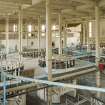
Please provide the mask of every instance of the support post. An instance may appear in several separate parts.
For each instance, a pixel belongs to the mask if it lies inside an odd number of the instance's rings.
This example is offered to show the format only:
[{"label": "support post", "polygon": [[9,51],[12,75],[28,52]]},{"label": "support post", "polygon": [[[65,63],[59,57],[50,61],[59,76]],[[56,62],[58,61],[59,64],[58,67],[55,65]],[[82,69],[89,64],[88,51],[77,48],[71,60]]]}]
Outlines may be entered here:
[{"label": "support post", "polygon": [[[100,30],[100,21],[99,16],[100,18],[99,9],[99,8],[96,4],[95,9],[95,16],[96,22],[95,20],[96,30],[95,28],[96,32],[95,35],[96,49],[96,65],[98,66],[99,61],[100,57],[100,48],[99,50],[100,46],[99,40]],[[96,73],[96,83],[97,87],[100,87],[101,83],[100,76],[101,75],[99,71]],[[97,97],[100,97],[101,93],[99,92],[97,92]]]},{"label": "support post", "polygon": [[[27,30],[26,39],[26,47],[28,50],[28,32]],[[27,21],[25,25],[26,25],[27,28],[28,26],[28,22]]]},{"label": "support post", "polygon": [[41,35],[41,20],[39,15],[38,20],[38,58],[39,56],[40,51],[40,47]]},{"label": "support post", "polygon": [[6,54],[9,54],[9,17],[7,17],[6,20]]},{"label": "support post", "polygon": [[28,32],[26,36],[27,46],[27,50],[29,48],[28,39]]},{"label": "support post", "polygon": [[[75,78],[73,81],[74,86],[75,85],[77,85],[77,80]],[[77,93],[77,89],[74,89],[74,97],[76,97]]]},{"label": "support post", "polygon": [[80,44],[83,45],[83,24],[81,24],[81,28],[80,37]]},{"label": "support post", "polygon": [[66,33],[67,23],[64,27],[64,48],[68,47],[67,46],[67,31]]},{"label": "support post", "polygon": [[89,22],[87,20],[86,25],[87,33],[86,38],[87,36],[86,40],[87,38],[87,52],[90,52],[89,39]]},{"label": "support post", "polygon": [[22,22],[22,7],[19,7],[19,15],[18,13],[19,17],[18,29],[19,41],[19,60],[21,63],[22,59],[22,54],[21,56],[22,50],[22,30],[23,32],[22,25],[23,25]]},{"label": "support post", "polygon": [[3,89],[3,94],[4,92],[3,99],[3,105],[6,105],[6,84],[5,75],[4,77],[3,86],[4,84]]},{"label": "support post", "polygon": [[6,76],[2,70],[1,73],[3,76],[3,82],[2,80],[3,84],[3,105],[7,105],[7,101],[6,94]]},{"label": "support post", "polygon": [[86,32],[85,21],[83,24],[83,45],[87,44],[86,43]]},{"label": "support post", "polygon": [[60,13],[59,16],[59,54],[62,54],[62,18]]},{"label": "support post", "polygon": [[100,25],[99,12],[99,7],[97,5],[95,8],[95,16],[96,22],[95,23],[96,27],[95,31],[96,29],[95,35],[96,49],[96,63],[98,66],[98,64],[100,57],[100,48],[99,50],[100,46],[99,40],[100,30]]},{"label": "support post", "polygon": [[[51,28],[51,8],[50,4],[51,0],[46,0],[46,66],[48,73],[48,80],[51,81],[52,81],[52,41]],[[52,91],[50,87],[48,90],[48,105],[52,105]]]}]

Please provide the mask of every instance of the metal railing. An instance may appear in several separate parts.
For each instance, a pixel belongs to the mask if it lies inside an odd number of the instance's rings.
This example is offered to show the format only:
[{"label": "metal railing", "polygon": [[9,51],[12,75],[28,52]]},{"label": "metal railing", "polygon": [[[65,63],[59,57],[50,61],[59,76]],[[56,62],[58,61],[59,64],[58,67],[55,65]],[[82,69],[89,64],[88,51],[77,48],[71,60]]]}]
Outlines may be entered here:
[{"label": "metal railing", "polygon": [[[91,97],[91,101],[95,103],[95,104],[96,105],[105,105],[105,102],[100,99],[93,96]],[[94,104],[90,104],[93,105],[94,105]]]},{"label": "metal railing", "polygon": [[[84,102],[84,105],[85,105],[86,101],[87,103],[88,101],[89,105],[105,105],[105,102],[100,99],[90,95],[91,96],[87,97],[83,95],[78,94],[77,97],[73,97],[78,100],[76,101],[78,102],[73,102],[72,99],[67,96],[66,97],[66,101],[65,105],[83,105]],[[70,97],[71,97],[71,96],[70,95]]]},{"label": "metal railing", "polygon": [[73,98],[78,100],[74,102],[72,102],[70,98],[66,97],[66,104],[64,105],[81,105],[89,100],[87,100],[87,99],[79,96],[77,97],[75,97]]}]

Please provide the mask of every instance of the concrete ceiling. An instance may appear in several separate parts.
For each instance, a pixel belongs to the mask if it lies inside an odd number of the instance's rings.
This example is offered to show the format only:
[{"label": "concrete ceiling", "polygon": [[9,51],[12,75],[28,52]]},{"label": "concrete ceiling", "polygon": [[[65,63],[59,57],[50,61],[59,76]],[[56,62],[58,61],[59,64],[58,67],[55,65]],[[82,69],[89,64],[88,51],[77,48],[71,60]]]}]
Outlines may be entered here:
[{"label": "concrete ceiling", "polygon": [[[94,8],[96,3],[100,5],[99,6],[101,10],[101,15],[104,19],[105,15],[104,17],[105,13],[104,15],[105,7],[105,0],[51,0],[52,17],[52,20],[57,21],[58,19],[58,14],[61,13],[62,15],[63,20],[69,22],[76,22],[76,21],[78,22],[91,19],[94,19],[94,13],[95,15],[94,10],[95,12]],[[20,6],[22,6],[23,10],[23,14],[24,18],[36,18],[37,16],[41,16],[43,21],[45,20],[45,12],[46,14],[45,9],[46,11],[45,6],[45,0],[0,0],[0,18],[3,18],[9,15],[9,16],[13,18],[17,18],[17,14]]]}]

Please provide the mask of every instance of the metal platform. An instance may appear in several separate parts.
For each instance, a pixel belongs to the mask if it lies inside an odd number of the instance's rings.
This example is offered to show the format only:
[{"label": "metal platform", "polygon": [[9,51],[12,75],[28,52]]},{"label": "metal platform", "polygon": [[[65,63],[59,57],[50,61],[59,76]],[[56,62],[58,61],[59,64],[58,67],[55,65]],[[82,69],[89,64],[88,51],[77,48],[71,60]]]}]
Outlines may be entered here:
[{"label": "metal platform", "polygon": [[[75,77],[89,73],[97,71],[96,70],[95,64],[87,61],[80,60],[76,60],[76,64],[75,67],[68,68],[64,69],[52,69],[53,81],[58,81],[64,79],[70,78],[71,77]],[[37,84],[34,83],[34,84],[31,82],[27,84],[27,81],[24,85],[22,82],[22,81],[21,82],[19,86],[19,83],[17,81],[15,82],[16,81],[12,82],[11,87],[9,87],[8,86],[10,86],[10,82],[9,84],[8,82],[7,91],[8,95],[9,93],[8,97],[12,97],[16,95],[17,93],[17,95],[21,94],[20,95],[25,93],[28,92],[36,90],[42,88],[40,89],[45,88],[49,87],[46,85],[48,84],[43,84],[42,82],[40,86],[40,83]],[[37,67],[37,59],[29,59],[25,58],[24,60],[23,58],[23,62],[28,66],[24,66],[27,68],[33,68]],[[46,68],[42,69],[40,70],[42,70],[46,73],[43,73],[43,75],[34,77],[35,79],[42,80],[47,80],[48,78],[48,76]],[[3,83],[2,82],[0,86],[3,87]],[[0,93],[1,93],[4,91],[1,89]],[[18,77],[20,78],[18,79],[22,80],[21,77]],[[38,67],[37,70],[39,70]],[[13,94],[10,94],[11,93]]]},{"label": "metal platform", "polygon": [[[52,69],[52,74],[54,78],[53,81],[55,81],[68,78],[71,77],[73,77],[86,74],[88,73],[95,72],[96,71],[96,67],[95,64],[90,62],[81,60],[77,60],[76,62],[76,66],[74,67],[63,69],[59,69],[55,70],[57,69]],[[35,78],[39,79],[43,79],[47,80],[48,76],[49,75],[45,74],[38,77],[38,76]],[[47,72],[45,67],[44,69],[41,69]]]}]

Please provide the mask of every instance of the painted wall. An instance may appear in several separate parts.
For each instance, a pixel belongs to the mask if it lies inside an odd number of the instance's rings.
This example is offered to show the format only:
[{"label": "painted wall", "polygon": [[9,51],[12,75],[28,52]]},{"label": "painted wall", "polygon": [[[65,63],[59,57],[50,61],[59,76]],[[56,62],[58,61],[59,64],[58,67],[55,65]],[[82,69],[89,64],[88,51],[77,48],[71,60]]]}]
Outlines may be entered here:
[{"label": "painted wall", "polygon": [[[100,23],[100,37],[105,37],[105,20],[101,20]],[[95,21],[92,21],[92,35],[94,38],[95,34],[95,27],[96,29]]]},{"label": "painted wall", "polygon": [[[100,43],[105,43],[105,20],[101,20],[100,25]],[[95,27],[96,29],[95,21],[92,21],[92,36],[89,40],[89,43],[94,44],[95,42],[95,37],[94,39],[95,35]]]},{"label": "painted wall", "polygon": [[[22,41],[23,47],[27,47],[28,45],[28,48],[33,49],[37,49],[38,47],[38,42],[37,38],[35,39],[28,39],[28,41],[27,43],[27,39],[23,39]],[[14,50],[17,45],[17,49],[19,46],[19,40],[15,39],[16,40],[12,39],[10,40],[9,41],[9,49],[13,50],[12,49]],[[42,37],[41,42],[40,44],[41,48],[45,48],[46,44],[45,43],[45,38],[43,38]],[[6,46],[6,40],[1,40],[1,44],[2,44]],[[33,43],[33,44],[32,45],[32,43]]]},{"label": "painted wall", "polygon": [[[79,42],[80,36],[81,26],[80,25],[76,27],[70,27],[71,32],[69,34],[68,32],[67,39],[67,46],[69,47],[73,45],[76,46]],[[32,38],[34,39],[30,38],[28,40],[26,39],[26,35],[25,35],[25,39],[22,40],[23,46],[23,47],[27,47],[31,49],[37,49],[38,47],[38,42],[37,38]],[[9,49],[13,49],[13,51],[16,47],[17,45],[17,49],[19,47],[19,43],[18,39],[10,39],[9,42]],[[52,40],[55,44],[55,48],[58,48],[59,46],[59,34],[57,31],[56,34],[53,30],[52,35]],[[46,40],[45,36],[42,36],[41,38],[40,47],[42,48],[46,48],[46,42],[45,44]],[[1,44],[5,45],[6,47],[6,40],[1,40]],[[33,31],[38,28],[36,27],[32,27],[34,28]],[[11,24],[10,23],[10,27],[12,27],[13,28]],[[65,36],[63,34],[65,33],[62,33],[62,36]],[[24,35],[26,33],[22,34]],[[36,35],[38,34],[36,33],[35,33]],[[73,34],[73,36],[70,35]]]},{"label": "painted wall", "polygon": [[74,35],[72,37],[68,37],[67,40],[67,46],[70,47],[74,47],[80,43],[80,33],[76,32],[71,33]]},{"label": "painted wall", "polygon": [[67,44],[68,47],[74,47],[80,43],[80,35],[81,29],[81,25],[79,25],[75,27],[70,27],[70,32],[68,33]]}]

